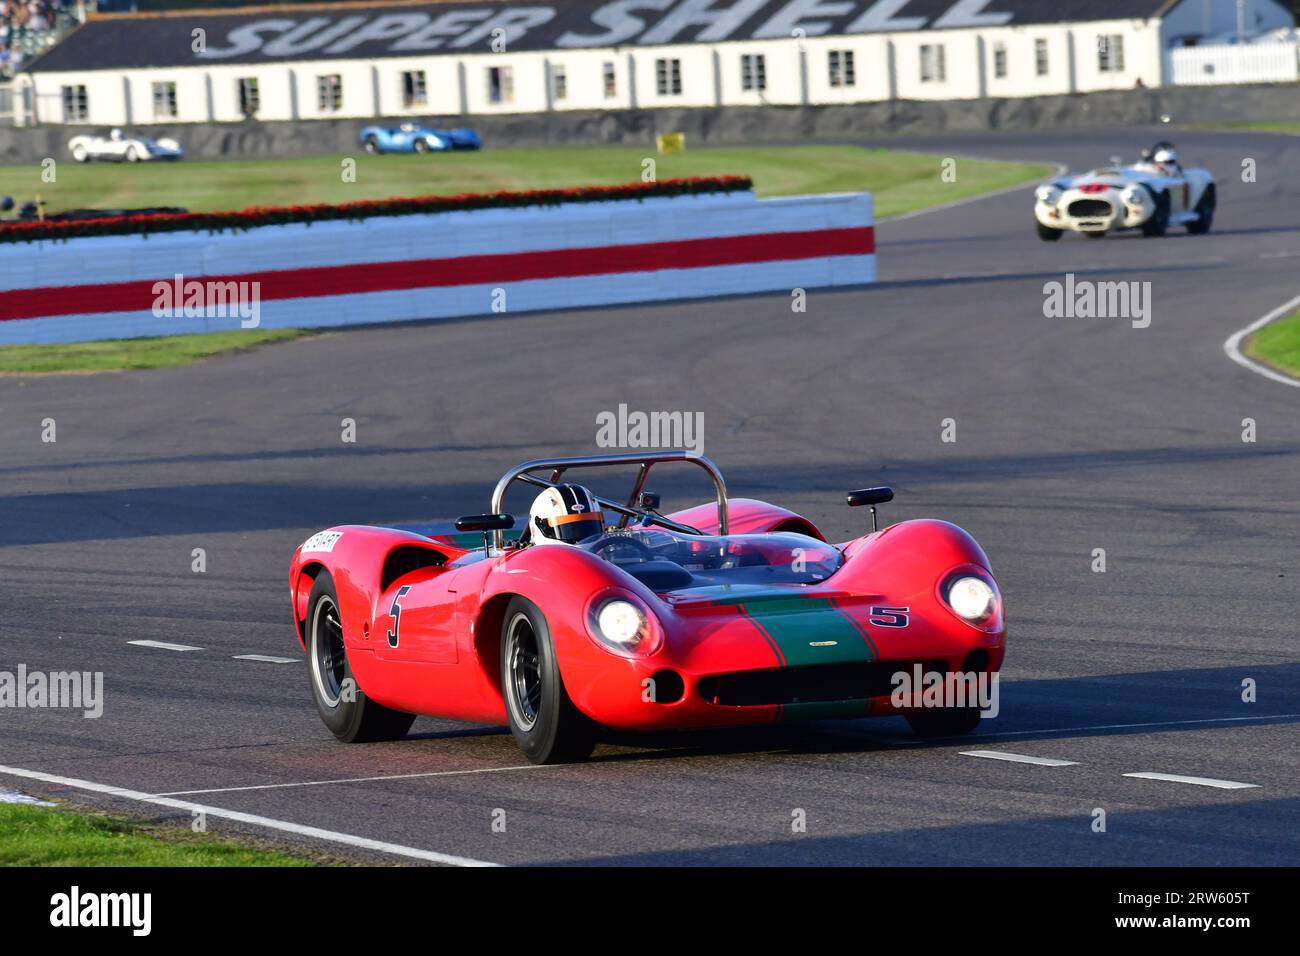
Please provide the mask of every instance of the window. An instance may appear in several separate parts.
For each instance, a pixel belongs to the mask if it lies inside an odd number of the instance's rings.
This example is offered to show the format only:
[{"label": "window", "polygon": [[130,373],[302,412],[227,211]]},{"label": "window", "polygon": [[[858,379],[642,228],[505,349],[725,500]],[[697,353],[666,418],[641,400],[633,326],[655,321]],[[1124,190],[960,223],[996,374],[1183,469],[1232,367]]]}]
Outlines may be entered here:
[{"label": "window", "polygon": [[426,74],[424,70],[403,71],[401,75],[402,85],[402,104],[404,108],[424,107],[427,103],[427,89]]},{"label": "window", "polygon": [[177,98],[175,82],[170,81],[152,82],[153,117],[155,121],[173,119],[177,117]]},{"label": "window", "polygon": [[86,86],[82,85],[62,86],[62,97],[64,121],[71,123],[88,121],[88,102]]},{"label": "window", "polygon": [[1098,35],[1098,68],[1101,73],[1122,72],[1124,68],[1123,36],[1119,34]]},{"label": "window", "polygon": [[607,99],[615,97],[617,93],[616,66],[614,62],[608,61],[603,63],[603,81],[604,95]]},{"label": "window", "polygon": [[330,113],[339,111],[342,107],[343,92],[342,87],[342,80],[339,74],[318,75],[318,110],[322,113]]},{"label": "window", "polygon": [[1049,61],[1048,42],[1046,38],[1037,38],[1035,41],[1035,68],[1037,76],[1046,76],[1049,72]]},{"label": "window", "polygon": [[554,101],[562,101],[567,99],[567,75],[564,65],[551,65],[552,96]]},{"label": "window", "polygon": [[656,89],[659,96],[680,95],[682,91],[681,60],[675,58],[669,59],[661,58],[656,60]]},{"label": "window", "polygon": [[944,48],[943,44],[923,44],[920,48],[920,82],[943,82],[946,77]]},{"label": "window", "polygon": [[834,87],[850,87],[856,85],[854,52],[850,50],[841,51],[833,50],[828,53],[829,86]]},{"label": "window", "polygon": [[487,68],[488,102],[494,104],[505,104],[513,102],[513,69],[509,66],[500,66]]},{"label": "window", "polygon": [[995,78],[1006,78],[1008,70],[1007,50],[1004,43],[1000,42],[994,44],[993,51],[993,69]]},{"label": "window", "polygon": [[254,118],[260,109],[260,95],[257,77],[247,77],[238,79],[238,93],[239,109],[242,116],[247,119]]},{"label": "window", "polygon": [[742,54],[741,59],[741,90],[763,92],[766,88],[765,54]]}]

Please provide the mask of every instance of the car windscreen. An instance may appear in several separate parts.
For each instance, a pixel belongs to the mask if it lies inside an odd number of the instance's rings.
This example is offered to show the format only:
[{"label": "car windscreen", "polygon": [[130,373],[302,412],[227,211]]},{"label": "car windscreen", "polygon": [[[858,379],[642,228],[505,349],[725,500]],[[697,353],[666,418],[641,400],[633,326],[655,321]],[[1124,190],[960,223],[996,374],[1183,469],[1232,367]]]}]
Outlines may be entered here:
[{"label": "car windscreen", "polygon": [[724,585],[813,584],[826,580],[839,568],[843,557],[837,549],[815,538],[793,533],[716,536],[699,536],[670,532],[656,527],[607,532],[581,542],[581,547],[614,564],[658,591]]}]

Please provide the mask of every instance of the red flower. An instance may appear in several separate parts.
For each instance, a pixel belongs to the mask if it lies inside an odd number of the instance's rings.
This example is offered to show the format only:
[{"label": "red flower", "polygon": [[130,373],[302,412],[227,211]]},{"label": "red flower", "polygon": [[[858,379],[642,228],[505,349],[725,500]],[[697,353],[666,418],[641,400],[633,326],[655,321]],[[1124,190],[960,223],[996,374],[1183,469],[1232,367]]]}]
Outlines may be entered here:
[{"label": "red flower", "polygon": [[570,202],[591,202],[751,190],[753,181],[745,175],[672,179],[659,182],[585,186],[557,189],[415,197],[357,201],[336,205],[323,204],[249,208],[244,210],[201,213],[168,213],[148,215],[129,215],[87,220],[32,222],[0,222],[0,243],[94,236],[193,231],[215,232],[285,224],[335,220],[361,220],[372,217],[493,208],[514,208]]}]

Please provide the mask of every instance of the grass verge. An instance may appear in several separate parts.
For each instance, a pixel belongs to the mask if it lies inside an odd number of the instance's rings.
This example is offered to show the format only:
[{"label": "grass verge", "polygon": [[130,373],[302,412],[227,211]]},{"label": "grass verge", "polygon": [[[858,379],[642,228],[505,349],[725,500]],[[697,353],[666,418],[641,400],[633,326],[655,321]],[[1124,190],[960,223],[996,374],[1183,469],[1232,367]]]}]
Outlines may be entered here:
[{"label": "grass verge", "polygon": [[1289,375],[1300,378],[1300,312],[1265,326],[1251,335],[1245,344],[1245,353],[1252,358]]},{"label": "grass verge", "polygon": [[181,365],[220,354],[247,350],[265,344],[291,340],[311,333],[307,330],[289,329],[258,329],[146,338],[106,340],[90,342],[0,346],[0,374],[91,372],[167,368]]},{"label": "grass verge", "polygon": [[143,866],[312,866],[313,861],[270,850],[228,842],[178,826],[139,823],[104,814],[77,812],[65,809],[20,805],[0,805],[0,866]]},{"label": "grass verge", "polygon": [[[702,148],[662,157],[643,147],[569,147],[517,148],[446,154],[370,156],[359,150],[347,156],[217,161],[184,161],[173,164],[87,164],[60,161],[56,183],[42,183],[40,166],[0,167],[0,193],[25,202],[40,193],[50,213],[76,208],[129,208],[175,206],[198,212],[272,205],[331,203],[421,195],[563,187],[640,181],[646,159],[654,159],[657,179],[731,174],[752,176],[760,196],[871,190],[875,196],[877,217],[887,217],[997,189],[1051,173],[1047,165],[958,159],[955,182],[941,179],[942,156],[847,146],[804,146]],[[345,159],[356,161],[356,182],[343,182],[340,173]]]}]

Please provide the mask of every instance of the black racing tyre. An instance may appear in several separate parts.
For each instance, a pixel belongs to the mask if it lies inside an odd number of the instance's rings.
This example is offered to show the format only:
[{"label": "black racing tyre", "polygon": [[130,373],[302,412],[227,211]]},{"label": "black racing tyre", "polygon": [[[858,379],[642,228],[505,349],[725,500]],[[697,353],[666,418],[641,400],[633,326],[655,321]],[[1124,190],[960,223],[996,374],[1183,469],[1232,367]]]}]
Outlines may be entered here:
[{"label": "black racing tyre", "polygon": [[962,708],[941,708],[916,710],[908,713],[906,718],[914,733],[922,738],[932,738],[958,736],[970,733],[977,727],[981,719],[981,709],[977,706]]},{"label": "black racing tyre", "polygon": [[1144,236],[1149,237],[1159,237],[1164,236],[1167,230],[1170,217],[1170,199],[1166,190],[1155,195],[1156,209],[1148,220],[1142,224],[1141,229]]},{"label": "black racing tyre", "polygon": [[366,138],[364,145],[366,152],[370,154],[375,155],[379,153],[379,144],[376,136],[372,134]]},{"label": "black racing tyre", "polygon": [[429,152],[429,145],[427,141],[428,140],[420,139],[414,143],[414,152],[422,154]]},{"label": "black racing tyre", "polygon": [[1039,239],[1045,241],[1056,241],[1060,239],[1062,234],[1062,230],[1050,227],[1036,221],[1036,229]]},{"label": "black racing tyre", "polygon": [[133,145],[127,147],[124,156],[127,163],[137,163],[140,159],[139,153]]},{"label": "black racing tyre", "polygon": [[535,604],[521,597],[515,597],[506,608],[501,637],[501,683],[510,729],[527,758],[534,764],[557,764],[583,761],[590,755],[595,746],[595,725],[572,704],[562,683],[554,646],[545,618]]},{"label": "black racing tyre", "polygon": [[1208,233],[1212,226],[1217,203],[1216,188],[1214,184],[1209,184],[1195,208],[1198,218],[1188,223],[1186,228],[1189,234],[1200,235]]},{"label": "black racing tyre", "polygon": [[349,743],[395,740],[405,736],[414,720],[414,715],[384,707],[367,698],[356,682],[346,656],[336,590],[330,573],[321,569],[315,580],[309,596],[306,627],[308,675],[312,695],[322,720],[337,739]]}]

